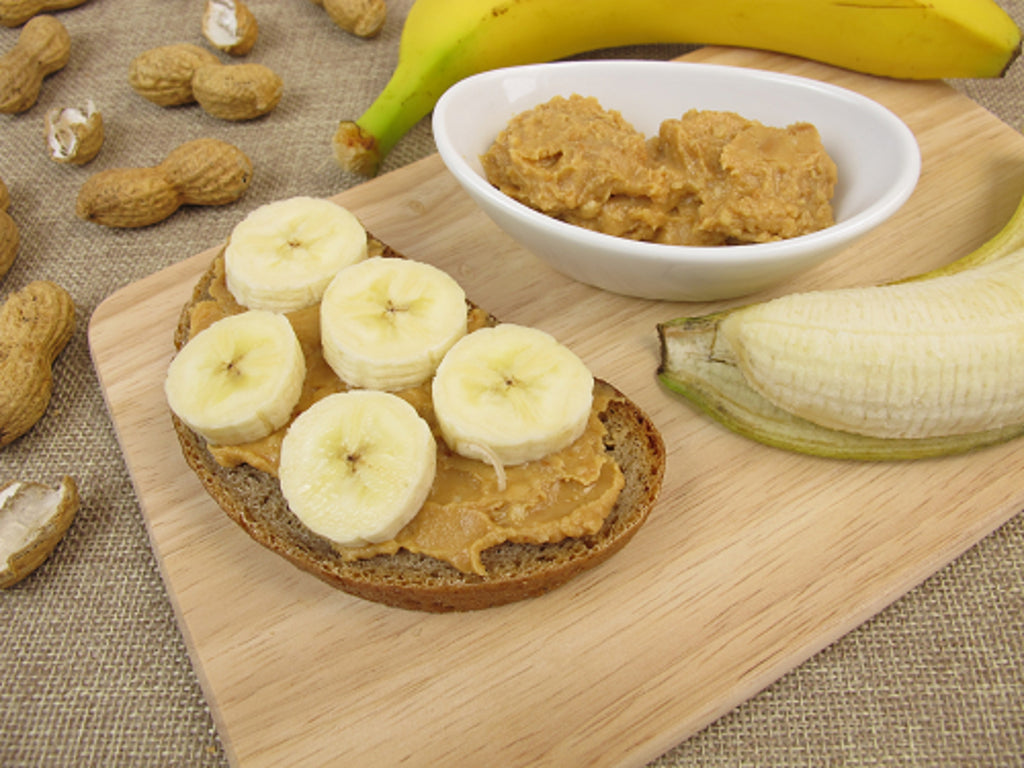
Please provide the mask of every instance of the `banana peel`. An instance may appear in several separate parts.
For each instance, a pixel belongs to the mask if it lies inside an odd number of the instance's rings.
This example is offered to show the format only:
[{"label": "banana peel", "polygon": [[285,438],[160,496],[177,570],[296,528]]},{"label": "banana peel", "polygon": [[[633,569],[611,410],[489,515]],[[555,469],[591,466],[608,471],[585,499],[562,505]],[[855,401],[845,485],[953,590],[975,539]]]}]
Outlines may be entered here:
[{"label": "banana peel", "polygon": [[[716,353],[716,341],[719,325],[725,317],[751,304],[700,316],[678,318],[656,325],[661,349],[657,377],[666,388],[686,398],[698,409],[733,432],[763,444],[799,453],[829,458],[870,461],[909,460],[958,454],[1012,440],[1024,434],[1024,424],[973,433],[922,438],[883,438],[866,436],[824,427],[779,408],[753,389],[730,356]],[[959,273],[999,259],[1024,248],[1024,202],[1023,198],[1011,218],[997,234],[978,248],[948,265],[897,282],[924,280]]]}]

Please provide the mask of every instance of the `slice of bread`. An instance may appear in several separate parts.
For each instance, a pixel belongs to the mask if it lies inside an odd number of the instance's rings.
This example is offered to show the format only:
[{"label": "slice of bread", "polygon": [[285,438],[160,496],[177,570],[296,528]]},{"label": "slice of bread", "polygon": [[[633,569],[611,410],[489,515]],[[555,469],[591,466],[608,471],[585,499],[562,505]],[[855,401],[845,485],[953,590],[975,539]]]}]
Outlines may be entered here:
[{"label": "slice of bread", "polygon": [[[171,414],[186,461],[217,504],[256,541],[335,587],[362,598],[401,608],[434,612],[477,610],[534,597],[549,591],[608,558],[624,546],[647,519],[659,491],[664,471],[665,451],[661,436],[649,418],[628,398],[605,381],[597,380],[596,386],[609,389],[613,396],[601,417],[607,428],[606,447],[624,473],[626,483],[604,524],[596,534],[545,544],[502,543],[481,553],[487,576],[465,573],[443,561],[404,550],[357,561],[345,561],[329,541],[310,531],[290,512],[274,476],[245,465],[229,469],[215,462],[203,439]],[[174,337],[178,349],[189,338],[190,306],[209,298],[208,288],[215,275],[213,265],[196,285],[192,298],[183,309]],[[399,255],[385,246],[384,255]]]}]

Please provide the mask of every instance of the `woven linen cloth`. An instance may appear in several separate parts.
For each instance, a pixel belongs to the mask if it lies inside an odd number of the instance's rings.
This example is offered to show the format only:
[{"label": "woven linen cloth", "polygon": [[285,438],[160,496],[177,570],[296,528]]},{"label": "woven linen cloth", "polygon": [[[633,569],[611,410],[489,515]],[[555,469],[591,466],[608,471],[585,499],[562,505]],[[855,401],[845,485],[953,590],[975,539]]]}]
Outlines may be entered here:
[{"label": "woven linen cloth", "polygon": [[[338,169],[329,143],[338,119],[358,116],[383,86],[395,64],[401,26],[412,0],[391,0],[387,25],[378,39],[362,41],[335,28],[320,7],[307,0],[248,0],[260,23],[260,40],[248,59],[268,65],[284,78],[285,96],[270,118],[229,124],[192,107],[161,109],[142,100],[128,86],[127,67],[134,55],[158,45],[181,42],[205,45],[200,28],[203,0],[92,0],[58,15],[72,36],[73,52],[67,68],[46,80],[38,105],[20,116],[0,116],[0,176],[8,186],[22,241],[17,261],[0,284],[2,296],[35,279],[52,279],[71,291],[78,311],[78,329],[56,363],[54,396],[47,413],[31,432],[0,451],[0,481],[26,478],[54,484],[64,473],[76,477],[83,506],[66,537],[38,571],[0,596],[0,766],[220,766],[228,763],[174,616],[90,357],[86,334],[90,313],[114,291],[220,242],[244,214],[261,204],[297,194],[328,197],[363,181]],[[660,766],[1021,766],[1024,753],[1024,630],[1024,518],[1020,515],[882,612],[652,764]],[[159,225],[138,230],[105,229],[75,219],[75,197],[84,179],[103,168],[157,164],[175,145],[209,135],[243,148],[258,168],[251,187],[238,203],[220,208],[186,207]],[[54,164],[46,156],[42,117],[50,107],[82,106],[92,98],[105,116],[106,140],[98,159],[83,167]],[[952,83],[1016,129],[1024,118],[1024,62],[1018,62],[1003,80]],[[386,173],[435,151],[426,119],[399,143],[383,165]],[[653,46],[597,52],[588,56],[671,58],[689,50],[684,46]],[[0,28],[0,52],[12,47],[20,30]],[[1002,5],[1024,25],[1024,1],[1003,0]]]}]

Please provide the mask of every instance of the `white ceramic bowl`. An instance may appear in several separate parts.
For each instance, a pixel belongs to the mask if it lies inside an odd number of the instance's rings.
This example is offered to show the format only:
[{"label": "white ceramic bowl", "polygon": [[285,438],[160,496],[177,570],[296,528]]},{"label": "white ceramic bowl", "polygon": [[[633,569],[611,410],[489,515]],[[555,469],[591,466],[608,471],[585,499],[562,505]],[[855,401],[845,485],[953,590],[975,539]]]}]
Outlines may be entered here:
[{"label": "white ceramic bowl", "polygon": [[[433,134],[441,159],[465,190],[499,227],[555,269],[579,281],[617,293],[652,299],[698,301],[737,297],[776,285],[830,258],[891,216],[914,191],[920,171],[920,152],[912,132],[890,111],[860,94],[814,80],[760,70],[699,63],[625,60],[599,60],[531,65],[488,71],[462,80],[441,96],[433,112]],[[701,247],[677,246],[632,241],[587,230],[543,215],[497,191],[484,177],[479,159],[511,117],[557,95],[575,94],[596,97],[605,108],[619,110],[639,131],[652,136],[663,119],[680,117],[689,108],[733,111],[768,125],[783,126],[799,121],[813,122],[839,171],[833,204],[837,223],[823,231],[783,241],[735,246]]]}]

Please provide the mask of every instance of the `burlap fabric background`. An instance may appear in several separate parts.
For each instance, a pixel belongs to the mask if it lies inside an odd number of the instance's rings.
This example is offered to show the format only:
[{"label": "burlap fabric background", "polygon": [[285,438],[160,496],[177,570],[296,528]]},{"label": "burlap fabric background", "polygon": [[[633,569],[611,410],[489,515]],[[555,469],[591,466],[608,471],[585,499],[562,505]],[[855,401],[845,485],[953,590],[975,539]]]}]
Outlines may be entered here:
[{"label": "burlap fabric background", "polygon": [[[173,42],[204,43],[199,26],[204,0],[94,0],[58,15],[74,39],[70,65],[46,81],[38,105],[20,116],[0,116],[0,176],[9,187],[22,242],[17,261],[0,286],[3,296],[34,279],[52,279],[71,291],[80,314],[77,332],[57,362],[54,400],[44,418],[29,434],[0,451],[0,478],[53,482],[67,472],[79,482],[83,504],[73,526],[50,560],[19,586],[0,594],[0,766],[220,766],[226,761],[165,592],[89,356],[85,329],[93,309],[113,291],[221,241],[237,221],[259,204],[297,194],[331,196],[361,181],[338,170],[328,146],[338,118],[358,116],[381,88],[395,65],[400,28],[411,0],[392,0],[390,18],[381,37],[365,42],[340,32],[310,0],[249,0],[261,24],[261,38],[249,59],[267,64],[285,78],[285,96],[271,117],[234,125],[207,116],[197,107],[158,109],[131,92],[126,76],[129,60],[144,49]],[[793,765],[1003,766],[1024,764],[1024,684],[1020,664],[1024,651],[1024,519],[1020,516],[873,619],[655,763],[660,766]],[[155,164],[186,139],[220,137],[247,151],[256,167],[254,183],[241,201],[225,208],[185,208],[161,224],[140,230],[108,230],[75,219],[75,195],[87,176],[103,168]],[[53,106],[80,106],[93,98],[104,114],[108,137],[100,156],[87,167],[60,166],[48,160],[43,143],[43,114]],[[954,84],[1018,129],[1024,116],[1024,61],[1003,80]],[[423,121],[388,157],[385,172],[434,152],[429,125]],[[686,51],[681,45],[602,52],[593,55],[668,58]],[[13,47],[18,29],[0,29],[0,53]],[[1003,0],[1002,4],[1024,25],[1024,1]]]}]

